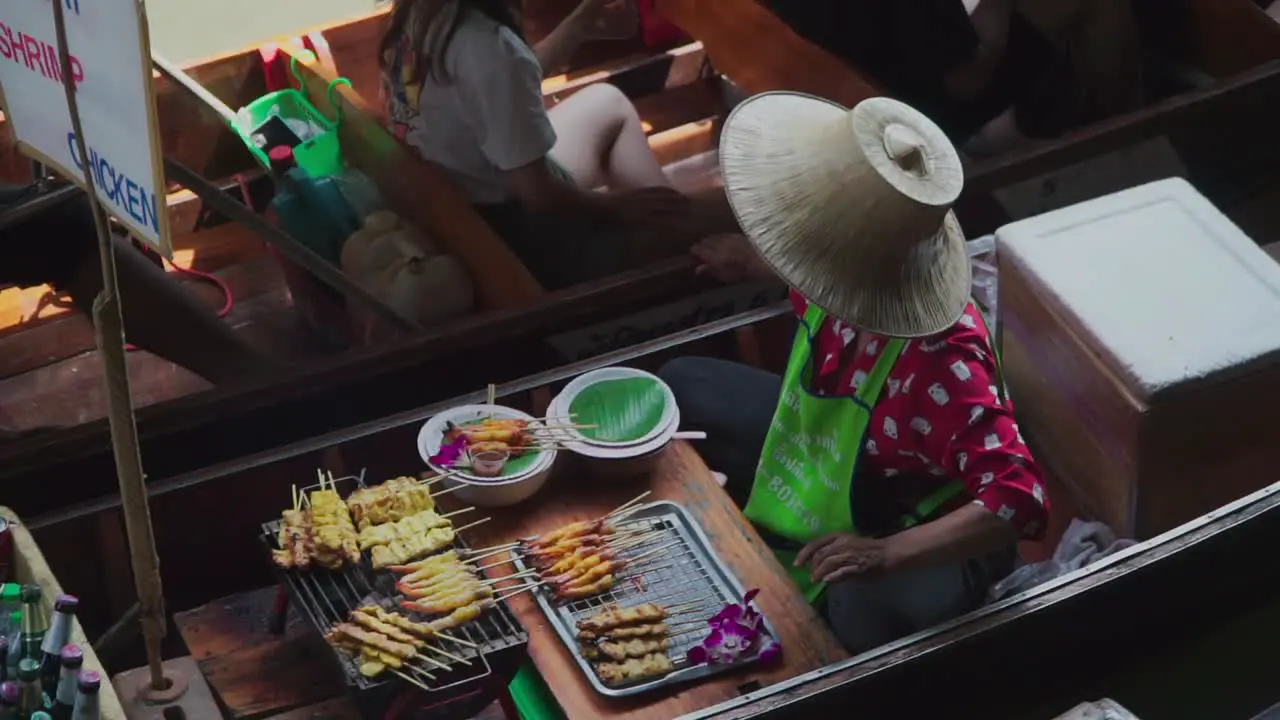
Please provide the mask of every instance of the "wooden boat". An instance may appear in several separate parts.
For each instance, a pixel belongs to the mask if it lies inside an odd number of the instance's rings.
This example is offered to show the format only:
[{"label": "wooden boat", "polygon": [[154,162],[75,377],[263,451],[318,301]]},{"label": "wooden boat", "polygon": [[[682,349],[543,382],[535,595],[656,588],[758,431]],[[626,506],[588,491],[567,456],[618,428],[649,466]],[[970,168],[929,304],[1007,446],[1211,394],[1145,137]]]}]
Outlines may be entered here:
[{"label": "wooden boat", "polygon": [[[770,288],[712,289],[694,277],[689,260],[677,259],[543,297],[522,294],[530,287],[519,271],[487,274],[496,306],[491,311],[377,348],[330,357],[305,365],[295,378],[267,387],[225,388],[160,403],[139,414],[146,462],[152,478],[173,477],[210,463],[441,399],[458,387],[509,379],[554,366],[569,357],[583,357],[768,300]],[[1192,33],[1165,32],[1171,54],[1211,78],[1207,86],[1010,157],[974,164],[959,212],[971,236],[987,232],[1010,219],[1165,174],[1185,173],[1259,241],[1274,239],[1270,220],[1272,148],[1255,146],[1267,122],[1254,108],[1266,107],[1280,90],[1280,29],[1246,0],[1197,0],[1179,8]],[[849,104],[876,92],[857,72],[796,36],[752,0],[660,0],[657,7],[701,41],[663,51],[625,55],[635,47],[596,48],[616,59],[599,72],[580,71],[548,82],[551,96],[563,95],[606,77],[631,93],[654,132],[653,143],[664,161],[685,160],[701,180],[712,183],[716,121],[727,107],[718,78],[700,72],[706,59],[745,92],[784,88],[811,91]],[[110,457],[106,450],[104,421],[0,448],[0,479],[22,476],[34,487],[56,478],[67,490],[56,500],[38,492],[11,502],[24,514],[43,513],[53,505],[111,492]],[[160,107],[167,152],[215,179],[250,167],[241,145],[170,85],[161,84]],[[318,86],[334,73],[352,78],[358,91],[373,86],[374,69],[367,49],[377,36],[378,15],[309,34],[334,62],[308,66],[308,77]],[[233,107],[261,94],[263,87],[256,49],[191,68],[192,74]],[[216,267],[236,267],[248,254],[266,265],[259,243],[233,224],[188,233],[180,245]],[[437,203],[423,227],[447,226],[460,247],[475,220],[458,219],[456,209]],[[1163,135],[1180,159],[1179,167],[1132,161]],[[175,196],[177,227],[194,228],[197,204]],[[1118,165],[1141,166],[1146,171],[1102,181],[1096,176]],[[368,108],[358,95],[342,92],[355,117]],[[263,303],[284,302],[278,278],[270,290]],[[263,288],[260,278],[244,271],[245,286]],[[449,372],[447,386],[420,381]],[[1057,186],[1058,197],[1045,201],[1042,189]]]},{"label": "wooden boat", "polygon": [[[1204,710],[1239,709],[1223,716],[1244,716],[1273,702],[1275,666],[1270,647],[1280,575],[1261,551],[1279,540],[1280,484],[1276,484],[1087,568],[938,627],[854,658],[833,658],[803,675],[736,675],[739,682],[763,681],[746,695],[690,686],[676,696],[637,698],[623,706],[590,706],[597,717],[605,710],[641,717],[780,718],[824,716],[853,705],[901,712],[908,697],[912,715],[1007,718],[1050,717],[1073,706],[1084,696],[1116,698],[1140,717],[1206,717]],[[152,485],[151,501],[169,608],[193,608],[175,621],[191,646],[187,649],[171,633],[167,656],[197,653],[206,676],[232,710],[232,717],[259,716],[309,705],[335,714],[352,710],[328,679],[310,630],[300,626],[277,637],[262,631],[275,594],[272,590],[244,593],[273,583],[257,539],[258,523],[275,515],[290,486],[322,465],[339,474],[365,468],[374,477],[393,476],[418,465],[413,440],[422,419],[443,408],[476,401],[480,392],[439,404]],[[110,499],[70,514],[34,519],[28,524],[65,588],[103,588],[83,603],[82,621],[91,637],[134,603],[117,503]],[[650,368],[672,355],[738,348],[739,358],[751,355],[743,335],[785,333],[790,325],[787,308],[764,308],[651,343],[520,380],[498,389],[503,403],[536,408],[536,391],[612,362]],[[531,628],[531,651],[557,699],[581,698],[561,675],[545,672],[550,648],[537,649]],[[1216,687],[1198,672],[1223,661],[1231,659],[1230,683]],[[1169,673],[1176,670],[1202,699],[1170,698]],[[590,495],[605,486],[570,472],[578,492]],[[688,451],[672,447],[667,459],[692,473]],[[270,693],[260,693],[263,662],[275,662]],[[1160,670],[1140,671],[1155,647],[1160,648]],[[1203,630],[1220,631],[1206,657]],[[1223,572],[1224,558],[1236,559],[1238,571]],[[608,492],[625,495],[636,486],[615,485]],[[116,653],[117,667],[132,659]],[[1174,715],[1158,712],[1181,705]]]}]

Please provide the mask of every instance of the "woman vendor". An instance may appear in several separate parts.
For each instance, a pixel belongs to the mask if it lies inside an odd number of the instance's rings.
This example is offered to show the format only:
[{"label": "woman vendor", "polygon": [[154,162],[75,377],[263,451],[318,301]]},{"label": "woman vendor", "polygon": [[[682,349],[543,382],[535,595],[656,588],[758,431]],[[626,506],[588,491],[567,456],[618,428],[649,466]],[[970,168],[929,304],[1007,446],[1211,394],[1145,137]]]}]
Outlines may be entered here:
[{"label": "woman vendor", "polygon": [[728,282],[778,275],[789,284],[800,322],[784,376],[718,360],[682,357],[660,371],[675,393],[686,425],[709,433],[699,447],[710,466],[726,475],[726,489],[777,553],[801,589],[815,602],[825,594],[826,613],[836,634],[851,652],[861,652],[970,611],[982,603],[988,586],[1012,570],[1015,540],[1039,538],[1047,520],[1047,499],[1040,471],[1023,441],[1004,393],[989,332],[970,297],[971,274],[964,238],[950,207],[963,185],[960,157],[940,129],[916,110],[888,98],[870,98],[851,111],[819,98],[789,93],[768,93],[748,99],[731,114],[722,134],[721,161],[730,202],[746,235],[711,237],[694,247],[706,270]]},{"label": "woman vendor", "polygon": [[[387,111],[394,132],[426,158],[441,165],[482,215],[547,289],[556,289],[687,250],[691,243],[712,231],[735,229],[722,195],[710,198],[707,212],[673,189],[653,153],[634,106],[616,87],[602,82],[582,89],[548,111],[543,105],[542,74],[566,64],[576,49],[616,12],[622,0],[583,0],[557,28],[533,47],[525,43],[516,0],[394,0],[390,24],[379,49]],[[712,218],[705,226],[694,215]]]}]

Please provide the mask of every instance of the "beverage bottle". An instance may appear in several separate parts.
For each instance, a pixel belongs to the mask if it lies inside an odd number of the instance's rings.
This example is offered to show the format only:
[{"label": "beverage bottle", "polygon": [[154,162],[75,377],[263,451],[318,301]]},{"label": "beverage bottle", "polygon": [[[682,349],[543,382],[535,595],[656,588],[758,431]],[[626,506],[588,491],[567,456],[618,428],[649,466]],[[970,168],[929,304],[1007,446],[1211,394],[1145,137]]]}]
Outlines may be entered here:
[{"label": "beverage bottle", "polygon": [[8,670],[8,655],[9,639],[7,635],[0,635],[0,683],[10,680]]},{"label": "beverage bottle", "polygon": [[276,146],[268,153],[277,185],[277,193],[271,204],[279,223],[288,234],[334,265],[339,265],[341,247],[348,237],[358,229],[360,224],[335,179],[331,177],[312,178],[303,168],[297,166],[292,150],[286,146]]},{"label": "beverage bottle", "polygon": [[77,684],[77,693],[72,716],[72,720],[100,720],[99,692],[101,679],[97,672],[87,669],[79,674]]},{"label": "beverage bottle", "polygon": [[59,680],[61,665],[60,652],[69,641],[79,600],[74,595],[62,594],[55,600],[53,617],[48,630],[43,637],[40,650],[41,674],[42,685],[51,691],[56,687]]},{"label": "beverage bottle", "polygon": [[17,627],[12,627],[8,625],[11,613],[21,609],[21,585],[17,583],[4,583],[0,588],[0,622],[3,626],[0,631],[7,635],[17,630]]},{"label": "beverage bottle", "polygon": [[0,720],[17,720],[18,716],[18,706],[20,698],[20,689],[18,683],[13,681],[7,681],[0,684]]},{"label": "beverage bottle", "polygon": [[41,606],[42,591],[39,585],[23,585],[21,597],[23,606],[20,636],[22,658],[35,660],[39,664],[42,643],[48,627],[48,623]]},{"label": "beverage bottle", "polygon": [[19,718],[26,719],[33,713],[44,709],[44,694],[40,684],[38,660],[30,658],[25,658],[20,661],[18,673],[20,694],[18,707]]},{"label": "beverage bottle", "polygon": [[57,683],[52,712],[54,720],[69,720],[73,714],[77,692],[78,677],[83,665],[83,652],[77,645],[67,644],[60,650],[60,675]]},{"label": "beverage bottle", "polygon": [[53,720],[50,714],[44,711],[37,711],[31,715],[29,720]]},{"label": "beverage bottle", "polygon": [[17,676],[18,663],[22,658],[21,625],[22,619],[22,610],[12,611],[9,617],[11,630],[7,640],[8,648],[5,660],[7,678],[16,680]]}]

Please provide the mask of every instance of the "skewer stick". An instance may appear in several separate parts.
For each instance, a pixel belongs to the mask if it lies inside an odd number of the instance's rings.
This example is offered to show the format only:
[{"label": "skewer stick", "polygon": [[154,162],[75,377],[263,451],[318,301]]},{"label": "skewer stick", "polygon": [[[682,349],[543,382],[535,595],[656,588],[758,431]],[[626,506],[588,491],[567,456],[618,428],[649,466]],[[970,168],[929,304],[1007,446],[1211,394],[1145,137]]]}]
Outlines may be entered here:
[{"label": "skewer stick", "polygon": [[446,671],[451,669],[449,665],[438,661],[426,655],[419,653],[416,658],[435,666]]},{"label": "skewer stick", "polygon": [[507,564],[515,562],[516,558],[512,557],[496,562],[482,565],[478,564],[475,566],[481,571]]},{"label": "skewer stick", "polygon": [[709,596],[705,596],[700,598],[667,605],[663,608],[668,611],[675,608],[679,608],[691,605],[702,603],[715,599]]},{"label": "skewer stick", "polygon": [[466,486],[460,484],[451,488],[447,488],[430,494],[433,499],[456,491]]},{"label": "skewer stick", "polygon": [[[415,678],[394,668],[388,668],[393,674],[425,691],[430,691],[430,688]],[[430,674],[420,670],[423,673],[434,679],[434,676],[430,676]]]},{"label": "skewer stick", "polygon": [[461,527],[455,528],[454,530],[455,534],[462,532],[464,530],[470,529],[487,522],[493,518],[490,517],[485,517]]},{"label": "skewer stick", "polygon": [[291,485],[292,498],[293,502],[292,504],[294,512],[300,509],[300,503],[298,489],[296,483]]},{"label": "skewer stick", "polygon": [[496,405],[496,385],[490,382],[487,386],[487,404],[492,405]]},{"label": "skewer stick", "polygon": [[605,518],[613,517],[622,511],[635,505],[653,493],[650,491],[646,491],[630,501],[625,503],[606,515]]},{"label": "skewer stick", "polygon": [[644,532],[638,535],[629,536],[620,542],[614,543],[609,543],[610,547],[616,551],[622,551],[648,542],[666,533],[667,529],[663,528],[654,531]]},{"label": "skewer stick", "polygon": [[455,469],[435,474],[430,477],[425,477],[421,478],[422,484],[429,487],[435,483],[456,475],[460,472]]},{"label": "skewer stick", "polygon": [[638,556],[626,559],[626,564],[634,564],[659,552],[679,544],[679,540],[676,540],[648,551]]},{"label": "skewer stick", "polygon": [[464,665],[470,666],[471,662],[460,656],[455,655],[435,646],[427,644],[425,648]]},{"label": "skewer stick", "polygon": [[513,545],[501,546],[490,549],[488,551],[468,556],[465,562],[476,563],[477,567],[482,569],[511,562],[516,558],[511,558],[500,562],[487,565],[479,565],[478,561],[506,552],[509,552],[517,546]]},{"label": "skewer stick", "polygon": [[495,601],[504,601],[514,596],[533,589],[543,584],[539,582],[537,583],[532,583],[528,585],[513,589],[511,591],[499,596],[495,598]]},{"label": "skewer stick", "polygon": [[496,584],[505,581],[521,579],[538,575],[539,571],[535,569],[531,569],[522,572],[484,580],[481,584]]},{"label": "skewer stick", "polygon": [[476,510],[476,507],[472,506],[454,511],[440,516],[440,517],[444,518],[448,518],[464,513]]},{"label": "skewer stick", "polygon": [[436,636],[455,643],[461,645],[474,649],[480,647],[475,643],[454,636],[442,631],[438,631],[434,633]]}]

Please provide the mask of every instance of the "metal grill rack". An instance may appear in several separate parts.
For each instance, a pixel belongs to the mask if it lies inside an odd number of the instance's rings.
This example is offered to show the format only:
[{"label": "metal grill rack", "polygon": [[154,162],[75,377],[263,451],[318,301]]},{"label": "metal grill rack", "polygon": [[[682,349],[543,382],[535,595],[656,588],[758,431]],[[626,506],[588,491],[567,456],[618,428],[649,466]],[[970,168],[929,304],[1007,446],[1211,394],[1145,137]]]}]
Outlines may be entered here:
[{"label": "metal grill rack", "polygon": [[[322,636],[338,623],[345,622],[351,611],[360,606],[375,604],[401,613],[415,621],[425,621],[423,617],[399,609],[399,601],[404,597],[395,589],[395,576],[389,571],[374,571],[364,557],[359,564],[337,572],[316,568],[308,571],[280,570],[286,588],[292,600]],[[432,644],[471,663],[466,665],[442,656],[434,658],[450,665],[449,671],[429,664],[425,666],[435,678],[431,679],[418,675],[415,679],[432,692],[462,689],[490,675],[492,671],[488,657],[495,653],[527,645],[527,634],[503,601],[496,606],[476,620],[449,631],[450,635],[475,645],[439,640]],[[349,686],[359,691],[378,690],[399,679],[389,672],[372,679],[359,673],[358,661],[337,648],[331,648],[342,668]],[[261,538],[268,551],[277,549],[280,519],[262,524]],[[360,475],[334,479],[336,488],[344,497],[364,486],[362,470]],[[319,483],[301,489],[306,493],[320,489]],[[459,536],[454,546],[467,547]]]},{"label": "metal grill rack", "polygon": [[[628,696],[676,683],[717,674],[735,665],[692,666],[686,659],[686,652],[705,638],[706,633],[696,630],[698,621],[706,621],[726,604],[741,602],[744,591],[740,583],[717,557],[701,528],[681,505],[661,500],[645,506],[614,526],[617,532],[643,534],[661,531],[655,538],[619,553],[623,557],[637,557],[662,546],[669,546],[660,553],[623,572],[610,590],[593,597],[566,603],[559,602],[545,589],[535,590],[536,600],[577,663],[597,691],[608,696]],[[668,607],[680,606],[675,616],[665,622],[675,628],[667,654],[676,669],[664,677],[624,686],[606,686],[600,681],[591,665],[582,655],[576,636],[576,623],[599,612],[609,605],[629,607],[649,602]],[[529,567],[515,550],[517,568],[524,570]],[[766,629],[776,637],[775,629],[765,618]]]}]

